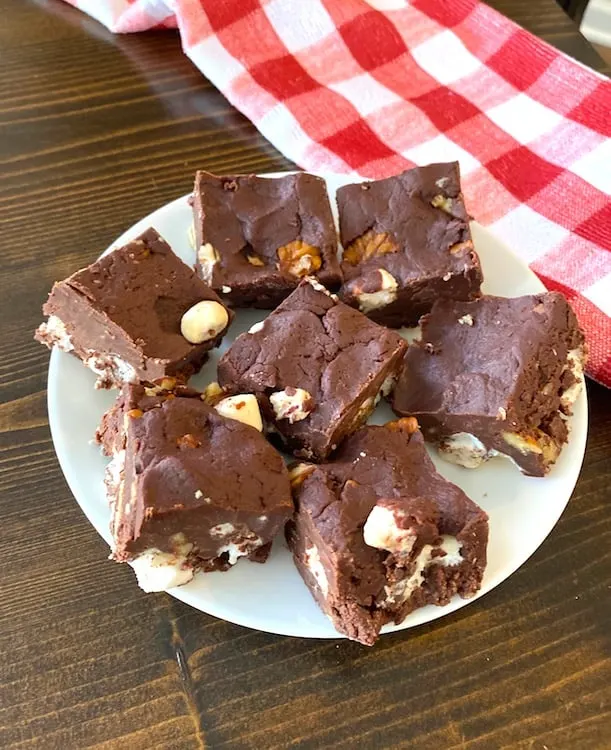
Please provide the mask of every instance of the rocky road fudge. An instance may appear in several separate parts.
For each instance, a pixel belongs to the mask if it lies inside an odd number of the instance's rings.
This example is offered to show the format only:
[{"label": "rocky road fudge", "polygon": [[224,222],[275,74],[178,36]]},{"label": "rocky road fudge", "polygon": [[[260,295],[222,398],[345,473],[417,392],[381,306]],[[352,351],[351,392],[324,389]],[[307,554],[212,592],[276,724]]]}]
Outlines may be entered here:
[{"label": "rocky road fudge", "polygon": [[196,269],[203,280],[235,307],[274,308],[295,289],[300,279],[307,275],[314,276],[327,286],[338,287],[341,279],[337,250],[337,239],[325,182],[321,178],[302,173],[276,178],[262,178],[251,175],[218,177],[200,170],[196,175],[193,196],[193,240],[197,255]]},{"label": "rocky road fudge", "polygon": [[409,170],[387,179],[344,186],[337,191],[341,239],[344,249],[342,265],[344,280],[339,296],[379,323],[392,327],[417,325],[419,317],[430,310],[435,300],[441,298],[469,300],[478,297],[483,278],[479,261],[472,242],[468,216],[461,193],[458,162],[444,164],[434,164]]},{"label": "rocky road fudge", "polygon": [[399,335],[373,323],[356,310],[341,303],[315,281],[305,281],[266,319],[238,337],[219,363],[218,374],[221,385],[231,391],[253,393],[259,398],[265,420],[295,455],[320,461],[325,459],[347,436],[365,422],[381,396],[388,393],[393,385],[407,345]]},{"label": "rocky road fudge", "polygon": [[492,456],[502,454],[511,457],[526,475],[543,476],[556,460],[569,433],[566,419],[582,387],[586,352],[583,333],[571,308],[563,296],[553,292],[514,298],[486,296],[471,302],[438,301],[422,323],[422,340],[411,346],[406,356],[404,369],[394,394],[393,408],[398,415],[415,415],[426,438],[438,444],[441,455],[448,460],[472,469]]},{"label": "rocky road fudge", "polygon": [[196,571],[226,570],[242,556],[260,562],[266,561],[273,538],[293,512],[288,473],[281,456],[261,434],[262,422],[256,399],[250,394],[215,400],[215,407],[205,402],[206,395],[175,384],[172,379],[164,379],[158,386],[124,385],[115,404],[103,418],[97,436],[105,454],[112,457],[105,479],[111,509],[112,557],[119,562],[131,562],[140,586],[147,591],[162,590],[188,582]]},{"label": "rocky road fudge", "polygon": [[375,643],[383,625],[390,622],[401,623],[412,610],[427,604],[446,605],[455,593],[468,598],[479,590],[486,563],[488,516],[458,488],[439,475],[427,454],[415,419],[406,418],[383,426],[366,426],[345,440],[332,462],[320,465],[298,464],[291,472],[297,511],[286,527],[287,540],[298,569],[315,599],[340,633],[367,645]]},{"label": "rocky road fudge", "polygon": [[76,356],[97,375],[96,387],[109,388],[126,382],[151,381],[167,375],[185,379],[201,369],[209,350],[219,344],[233,316],[213,291],[186,265],[176,256],[168,244],[151,227],[138,238],[53,286],[42,312],[49,318],[37,330],[36,339],[50,348],[55,346]]}]

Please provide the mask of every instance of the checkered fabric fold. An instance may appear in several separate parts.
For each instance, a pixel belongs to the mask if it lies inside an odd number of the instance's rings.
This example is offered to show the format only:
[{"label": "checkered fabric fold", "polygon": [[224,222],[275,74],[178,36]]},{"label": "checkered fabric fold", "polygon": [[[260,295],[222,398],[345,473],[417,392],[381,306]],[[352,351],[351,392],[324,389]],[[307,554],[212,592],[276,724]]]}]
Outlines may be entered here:
[{"label": "checkered fabric fold", "polygon": [[276,148],[308,171],[349,173],[379,179],[414,165],[458,159],[467,203],[475,217],[515,250],[550,289],[560,290],[569,298],[586,330],[590,348],[589,376],[611,387],[611,81],[566,57],[477,0],[327,0],[68,0],[118,33],[178,26],[186,54],[235,107],[244,113]]}]

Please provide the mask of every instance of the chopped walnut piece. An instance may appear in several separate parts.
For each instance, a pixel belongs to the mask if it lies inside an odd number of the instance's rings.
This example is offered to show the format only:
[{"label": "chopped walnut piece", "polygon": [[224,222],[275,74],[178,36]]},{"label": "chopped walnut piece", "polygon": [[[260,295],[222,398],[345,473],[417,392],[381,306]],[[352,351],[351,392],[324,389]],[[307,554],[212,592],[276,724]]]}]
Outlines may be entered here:
[{"label": "chopped walnut piece", "polygon": [[356,265],[369,259],[376,256],[397,252],[398,248],[388,233],[380,233],[373,230],[369,230],[362,235],[356,238],[344,251],[343,260],[352,265]]},{"label": "chopped walnut piece", "polygon": [[177,446],[182,449],[192,449],[197,448],[201,446],[201,444],[194,435],[188,433],[176,439]]},{"label": "chopped walnut piece", "polygon": [[453,245],[449,249],[450,253],[455,254],[461,253],[464,251],[472,251],[474,248],[472,241],[468,240],[469,241],[460,242]]},{"label": "chopped walnut piece", "polygon": [[433,197],[431,201],[431,205],[436,208],[439,208],[447,213],[452,214],[452,199],[442,194],[438,194]]},{"label": "chopped walnut piece", "polygon": [[221,387],[218,382],[214,381],[207,385],[204,390],[200,397],[202,400],[211,405],[215,405],[224,395],[224,391]]},{"label": "chopped walnut piece", "polygon": [[248,262],[252,265],[258,267],[263,267],[265,264],[263,260],[257,256],[253,255],[247,255],[246,257]]},{"label": "chopped walnut piece", "polygon": [[524,455],[531,453],[542,455],[545,462],[550,464],[556,461],[560,451],[560,446],[548,435],[539,429],[535,429],[533,435],[522,435],[518,433],[508,432],[503,432],[503,437],[506,443],[517,450]]},{"label": "chopped walnut piece", "polygon": [[296,240],[286,245],[278,248],[277,253],[279,260],[278,267],[280,271],[287,273],[298,278],[301,278],[317,271],[321,268],[322,262],[321,254],[319,249],[309,245],[301,240]]},{"label": "chopped walnut piece", "polygon": [[414,417],[405,417],[388,423],[385,426],[392,431],[404,432],[408,434],[412,434],[419,430],[418,420]]},{"label": "chopped walnut piece", "polygon": [[473,318],[470,314],[466,314],[458,318],[458,323],[462,325],[464,325],[473,326],[474,322]]},{"label": "chopped walnut piece", "polygon": [[288,468],[290,481],[292,489],[297,489],[310,474],[317,468],[311,464],[301,462],[299,463],[291,464]]},{"label": "chopped walnut piece", "polygon": [[150,386],[145,386],[145,394],[150,397],[159,396],[163,396],[167,398],[174,395],[170,392],[175,389],[178,383],[177,379],[175,377],[167,376],[160,379],[154,380]]}]

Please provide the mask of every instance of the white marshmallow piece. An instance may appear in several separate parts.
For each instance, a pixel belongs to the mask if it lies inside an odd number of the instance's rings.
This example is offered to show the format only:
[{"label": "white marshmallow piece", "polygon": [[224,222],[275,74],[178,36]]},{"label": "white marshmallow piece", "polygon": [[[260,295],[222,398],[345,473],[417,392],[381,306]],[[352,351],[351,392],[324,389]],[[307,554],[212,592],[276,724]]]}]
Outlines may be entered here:
[{"label": "white marshmallow piece", "polygon": [[[431,566],[438,565],[449,567],[461,564],[464,560],[460,552],[462,545],[455,537],[448,535],[443,535],[440,547],[425,544],[415,560],[415,566],[411,575],[390,586],[385,586],[386,599],[385,604],[403,603],[411,596],[413,592],[423,584],[426,570]],[[446,552],[446,556],[438,557],[433,557],[433,552],[436,548]]]},{"label": "white marshmallow piece", "polygon": [[226,537],[234,533],[235,529],[234,525],[230,523],[222,523],[214,526],[210,529],[210,535],[214,537]]},{"label": "white marshmallow piece", "polygon": [[563,409],[570,414],[575,403],[583,388],[584,382],[584,352],[582,348],[578,348],[568,352],[567,361],[565,368],[572,370],[576,380],[570,387],[563,392],[560,399]]},{"label": "white marshmallow piece", "polygon": [[192,580],[194,573],[192,568],[186,565],[187,556],[165,553],[155,548],[150,548],[142,553],[130,563],[136,575],[139,587],[146,592],[164,591],[171,588],[185,584]]},{"label": "white marshmallow piece", "polygon": [[220,557],[224,553],[228,553],[228,561],[231,566],[235,565],[239,558],[249,555],[262,545],[262,540],[257,537],[256,538],[237,544],[231,542],[219,547],[216,555]]},{"label": "white marshmallow piece", "polygon": [[290,424],[303,420],[309,415],[312,409],[312,402],[310,393],[304,389],[298,388],[287,388],[287,389],[275,392],[270,395],[269,399],[275,415],[278,420],[287,419]]},{"label": "white marshmallow piece", "polygon": [[402,529],[397,526],[394,512],[383,505],[377,504],[370,512],[363,529],[364,540],[367,545],[379,549],[386,550],[395,555],[409,555],[417,538],[411,529]]},{"label": "white marshmallow piece", "polygon": [[211,284],[214,268],[219,259],[218,253],[210,243],[207,243],[200,246],[199,250],[197,252],[197,258],[200,265],[202,279],[208,284]]},{"label": "white marshmallow piece", "polygon": [[65,352],[71,352],[74,348],[70,335],[67,332],[65,325],[61,319],[55,315],[51,315],[46,322],[41,324],[39,328],[40,333],[51,337],[53,341],[53,345]]},{"label": "white marshmallow piece", "polygon": [[93,355],[83,360],[84,364],[103,381],[110,376],[120,383],[134,383],[138,382],[138,377],[135,369],[128,363],[116,355],[99,355],[92,353]]},{"label": "white marshmallow piece", "polygon": [[443,535],[440,547],[446,554],[442,557],[433,558],[433,563],[448,567],[460,564],[462,563],[464,559],[461,554],[462,544],[456,537],[449,535]]},{"label": "white marshmallow piece", "polygon": [[328,580],[320,556],[317,546],[311,546],[306,549],[304,555],[304,560],[305,564],[310,571],[316,581],[323,596],[326,596],[328,592]]},{"label": "white marshmallow piece", "polygon": [[438,450],[442,458],[449,462],[468,468],[477,468],[490,457],[489,451],[479,439],[470,433],[456,433],[444,439],[439,446]]},{"label": "white marshmallow piece", "polygon": [[416,589],[420,587],[424,581],[424,573],[426,569],[431,562],[431,556],[433,548],[431,545],[424,545],[415,561],[415,567],[413,572],[410,577],[405,578],[390,586],[385,586],[386,599],[385,604],[404,603]]}]

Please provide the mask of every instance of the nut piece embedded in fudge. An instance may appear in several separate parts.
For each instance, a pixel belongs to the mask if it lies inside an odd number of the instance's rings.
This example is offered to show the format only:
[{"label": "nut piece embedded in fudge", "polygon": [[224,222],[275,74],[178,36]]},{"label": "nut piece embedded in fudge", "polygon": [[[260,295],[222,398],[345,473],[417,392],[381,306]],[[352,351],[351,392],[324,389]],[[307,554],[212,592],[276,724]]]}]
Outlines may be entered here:
[{"label": "nut piece embedded in fudge", "polygon": [[447,460],[473,469],[492,456],[500,454],[510,457],[526,475],[543,476],[555,461],[568,437],[567,418],[582,387],[586,350],[583,333],[569,304],[561,294],[551,292],[515,298],[485,296],[473,302],[438,301],[423,321],[421,341],[411,346],[405,358],[404,368],[394,393],[393,408],[397,414],[416,417],[426,438],[439,446],[440,454]]},{"label": "nut piece embedded in fudge", "polygon": [[104,417],[96,436],[106,454],[112,457],[105,480],[110,507],[114,560],[132,563],[141,587],[148,591],[161,590],[188,582],[196,571],[226,570],[242,556],[261,563],[267,559],[272,540],[293,512],[288,472],[280,455],[261,434],[261,419],[252,396],[234,397],[231,405],[223,397],[213,406],[206,402],[207,396],[189,388],[162,381],[159,386],[125,385],[115,404]]},{"label": "nut piece embedded in fudge", "polygon": [[341,282],[336,233],[325,183],[321,178],[302,173],[276,178],[264,178],[253,176],[215,176],[203,171],[197,171],[193,195],[193,227],[191,234],[197,256],[196,269],[202,278],[235,307],[274,308],[294,290],[302,278],[309,275],[317,278],[325,285],[337,288]]},{"label": "nut piece embedded in fudge", "polygon": [[292,483],[297,512],[286,528],[286,536],[297,567],[313,596],[339,632],[368,645],[375,643],[384,624],[391,622],[401,623],[411,611],[427,604],[446,605],[455,593],[468,598],[479,590],[486,563],[488,516],[459,489],[437,473],[424,447],[423,438],[414,421],[401,420],[384,426],[366,426],[345,440],[333,461],[319,466],[293,468]]},{"label": "nut piece embedded in fudge", "polygon": [[478,257],[474,250],[469,225],[469,219],[461,193],[458,162],[415,168],[386,179],[341,187],[337,192],[341,239],[344,249],[342,268],[344,283],[340,291],[342,300],[357,308],[377,322],[391,327],[414,326],[422,314],[429,312],[436,299],[443,298],[469,300],[478,297],[483,277]]},{"label": "nut piece embedded in fudge", "polygon": [[356,310],[339,302],[317,283],[305,280],[265,321],[238,337],[219,363],[218,374],[221,385],[230,392],[255,394],[261,403],[265,421],[295,455],[322,461],[351,433],[364,423],[382,394],[387,395],[394,382],[407,345],[399,335],[373,323]]},{"label": "nut piece embedded in fudge", "polygon": [[210,349],[219,345],[233,316],[217,296],[172,250],[154,229],[150,228],[135,240],[117,249],[63,281],[55,284],[42,311],[49,318],[36,331],[36,339],[50,348],[55,346],[76,356],[97,375],[96,387],[109,388],[128,382],[151,381],[173,375],[184,380],[200,370]]}]

